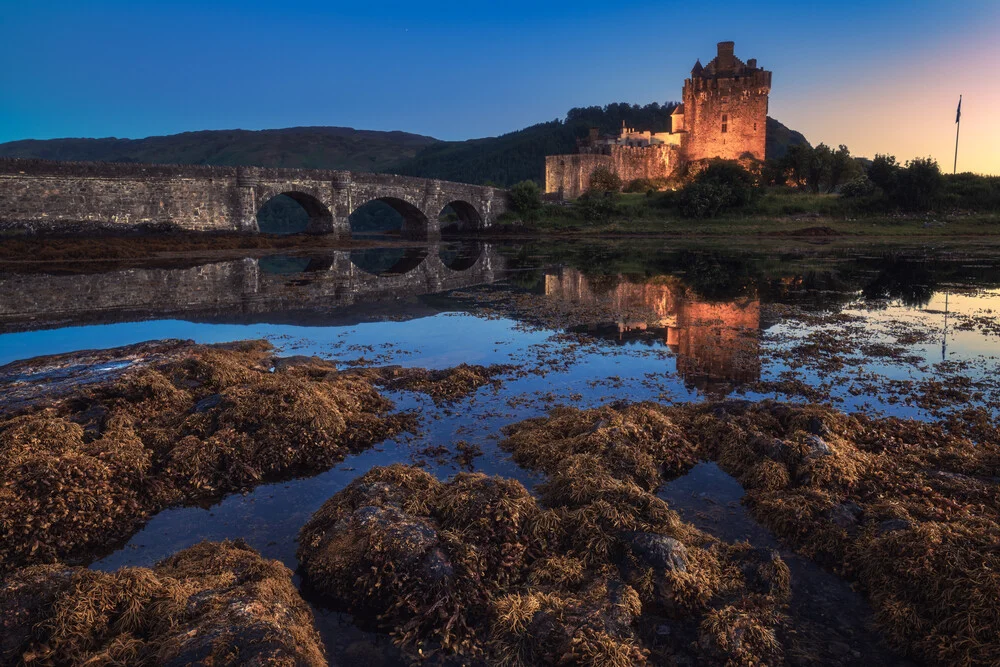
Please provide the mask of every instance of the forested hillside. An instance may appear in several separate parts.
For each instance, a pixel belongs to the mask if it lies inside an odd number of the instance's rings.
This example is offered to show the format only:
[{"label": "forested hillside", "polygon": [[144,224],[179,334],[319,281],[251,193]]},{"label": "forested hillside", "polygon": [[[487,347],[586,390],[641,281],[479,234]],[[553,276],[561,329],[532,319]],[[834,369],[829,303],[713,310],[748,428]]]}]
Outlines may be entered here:
[{"label": "forested hillside", "polygon": [[[622,103],[571,109],[563,120],[554,120],[496,137],[449,142],[403,132],[378,132],[335,127],[309,127],[256,131],[234,130],[193,132],[140,139],[75,139],[25,140],[0,144],[0,157],[22,157],[58,160],[230,165],[340,169],[394,173],[462,182],[508,186],[524,180],[544,181],[544,156],[575,152],[578,139],[585,137],[593,126],[603,134],[618,134],[623,124],[633,128],[661,132],[669,129],[669,115],[677,103],[669,102],[642,106]],[[790,144],[807,143],[803,136],[768,117],[767,157],[782,157]]]},{"label": "forested hillside", "polygon": [[346,169],[360,171],[384,171],[401,160],[414,156],[422,149],[439,141],[434,138],[402,132],[379,132],[337,127],[299,127],[283,129],[255,131],[239,130],[202,131],[137,139],[74,139],[28,140],[0,144],[0,156],[80,161],[134,162],[174,164],[244,165],[280,167]]},{"label": "forested hillside", "polygon": [[[457,142],[440,142],[425,148],[413,158],[392,167],[390,171],[401,174],[477,183],[491,183],[505,187],[524,180],[534,180],[540,184],[544,182],[544,156],[576,152],[576,140],[587,136],[590,128],[595,127],[603,134],[618,134],[623,123],[631,128],[661,132],[669,130],[669,115],[677,103],[663,104],[655,103],[643,106],[620,103],[601,107],[574,108],[569,111],[565,120],[539,124],[498,137]],[[803,135],[786,127],[769,116],[767,120],[767,157],[782,157],[789,145],[808,143]]]}]

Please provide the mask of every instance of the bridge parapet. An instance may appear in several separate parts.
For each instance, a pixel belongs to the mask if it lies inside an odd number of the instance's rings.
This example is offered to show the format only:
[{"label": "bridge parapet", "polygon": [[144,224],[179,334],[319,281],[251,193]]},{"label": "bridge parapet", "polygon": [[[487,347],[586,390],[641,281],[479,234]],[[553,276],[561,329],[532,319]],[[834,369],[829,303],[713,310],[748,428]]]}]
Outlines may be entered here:
[{"label": "bridge parapet", "polygon": [[310,216],[310,231],[350,234],[349,216],[363,204],[380,199],[397,209],[409,224],[407,235],[416,238],[433,238],[440,234],[439,213],[451,203],[464,221],[479,227],[491,227],[506,209],[506,191],[496,188],[396,175],[327,170],[189,165],[157,165],[130,163],[66,162],[4,158],[0,160],[0,229],[13,227],[64,232],[153,228],[170,228],[191,231],[258,231],[256,213],[272,197],[285,193],[300,203]]}]

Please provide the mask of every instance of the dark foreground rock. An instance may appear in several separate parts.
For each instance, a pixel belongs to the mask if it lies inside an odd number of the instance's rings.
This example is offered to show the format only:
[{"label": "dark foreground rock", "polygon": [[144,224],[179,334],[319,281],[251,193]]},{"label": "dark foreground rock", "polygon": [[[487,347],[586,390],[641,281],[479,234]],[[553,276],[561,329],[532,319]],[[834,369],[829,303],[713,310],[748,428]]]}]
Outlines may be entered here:
[{"label": "dark foreground rock", "polygon": [[[274,348],[262,340],[207,347],[177,341],[155,347],[132,346],[123,350],[123,369],[93,378],[66,357],[22,362],[4,374],[10,386],[51,381],[52,368],[74,368],[73,377],[90,379],[44,400],[30,401],[0,419],[0,574],[28,564],[60,562],[79,563],[131,534],[152,514],[168,506],[213,499],[230,492],[245,490],[265,482],[328,469],[346,456],[415,426],[413,415],[389,414],[394,404],[380,395],[372,382],[353,372],[340,372],[331,364],[318,360],[275,368]],[[114,351],[86,356],[99,358],[102,369],[115,364]]]},{"label": "dark foreground rock", "polygon": [[620,666],[718,661],[736,664],[775,662],[782,656],[776,633],[787,592],[787,569],[776,555],[764,563],[747,544],[723,544],[681,522],[665,503],[627,479],[613,477],[594,459],[570,460],[542,486],[538,501],[516,481],[463,472],[444,484],[418,468],[401,465],[373,469],[328,500],[300,532],[299,558],[308,584],[334,604],[382,625],[413,659],[434,656],[442,662],[539,665],[575,664]]},{"label": "dark foreground rock", "polygon": [[260,665],[318,667],[327,664],[311,611],[292,585],[292,573],[277,561],[264,559],[241,541],[217,543],[201,543],[166,559],[153,568],[125,568],[108,573],[54,564],[31,566],[12,573],[0,582],[0,665],[26,664],[211,665]]},{"label": "dark foreground rock", "polygon": [[[746,488],[744,499],[754,517],[800,553],[859,583],[871,602],[881,630],[894,647],[926,663],[944,665],[994,665],[1000,652],[1000,515],[1000,437],[994,424],[978,426],[974,441],[962,425],[847,415],[826,407],[729,401],[668,407],[650,403],[614,405],[592,410],[558,409],[545,418],[528,420],[507,428],[504,446],[520,464],[556,474],[543,488],[549,494],[561,471],[588,460],[647,489],[680,474],[697,461],[715,461]],[[713,616],[700,640],[706,650],[749,635],[735,615],[720,611]],[[673,544],[645,536],[631,548],[662,567],[676,567],[680,562]],[[774,577],[769,558],[743,571],[747,587],[761,589],[760,583],[752,583],[759,569]],[[578,475],[569,479],[567,498],[582,498]],[[609,495],[605,502],[622,504]]]}]

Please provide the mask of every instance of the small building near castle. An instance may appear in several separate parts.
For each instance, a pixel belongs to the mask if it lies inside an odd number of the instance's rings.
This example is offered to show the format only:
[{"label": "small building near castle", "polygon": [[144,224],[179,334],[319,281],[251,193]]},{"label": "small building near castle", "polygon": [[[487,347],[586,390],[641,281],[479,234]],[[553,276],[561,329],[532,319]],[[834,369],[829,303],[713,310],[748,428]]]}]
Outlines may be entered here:
[{"label": "small building near castle", "polygon": [[758,68],[756,59],[742,61],[734,55],[734,42],[719,42],[717,56],[704,66],[698,60],[683,86],[682,103],[671,111],[669,132],[653,133],[623,126],[618,137],[600,137],[595,129],[586,140],[579,142],[577,154],[546,156],[545,192],[568,199],[576,198],[588,190],[590,176],[599,166],[615,171],[625,184],[638,179],[665,180],[678,176],[687,164],[713,158],[763,160],[765,156],[767,114],[772,72]]}]

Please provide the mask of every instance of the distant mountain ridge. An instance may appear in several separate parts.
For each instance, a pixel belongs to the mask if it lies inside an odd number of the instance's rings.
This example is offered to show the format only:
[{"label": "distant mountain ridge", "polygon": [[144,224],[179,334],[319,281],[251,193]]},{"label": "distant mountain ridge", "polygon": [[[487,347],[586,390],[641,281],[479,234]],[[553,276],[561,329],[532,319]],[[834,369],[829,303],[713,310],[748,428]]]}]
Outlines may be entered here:
[{"label": "distant mountain ridge", "polygon": [[435,138],[398,131],[387,132],[359,130],[341,127],[297,127],[271,130],[209,130],[135,139],[104,138],[98,139],[79,139],[23,140],[0,144],[0,156],[76,161],[134,162],[174,164],[202,164],[228,166],[246,165],[275,167],[344,169],[358,171],[381,172],[404,159],[415,156],[422,149],[439,142]]},{"label": "distant mountain ridge", "polygon": [[[338,127],[303,127],[269,130],[209,130],[137,139],[74,139],[22,140],[0,144],[0,156],[55,160],[282,167],[382,172],[478,184],[490,183],[506,187],[523,180],[544,181],[544,156],[575,152],[577,139],[586,135],[590,127],[597,127],[604,133],[616,132],[623,121],[633,127],[649,127],[654,131],[663,131],[658,122],[667,123],[673,103],[642,106],[623,104],[571,109],[565,120],[549,121],[496,137],[446,142],[431,137],[398,131],[384,132]],[[803,135],[768,117],[767,157],[782,157],[790,144],[808,143]]]}]

